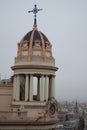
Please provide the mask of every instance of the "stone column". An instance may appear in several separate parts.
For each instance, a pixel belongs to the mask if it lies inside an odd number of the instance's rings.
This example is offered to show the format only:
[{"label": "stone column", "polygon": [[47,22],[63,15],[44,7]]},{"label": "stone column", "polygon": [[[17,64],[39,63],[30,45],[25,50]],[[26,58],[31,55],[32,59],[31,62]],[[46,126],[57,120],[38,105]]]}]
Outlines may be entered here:
[{"label": "stone column", "polygon": [[44,90],[44,99],[47,100],[48,100],[48,77],[46,75],[45,79],[45,83]]},{"label": "stone column", "polygon": [[16,100],[16,85],[17,87],[16,82],[16,75],[14,75],[13,82],[13,100]]},{"label": "stone column", "polygon": [[44,76],[41,76],[41,80],[40,89],[40,101],[44,101]]},{"label": "stone column", "polygon": [[52,86],[51,88],[52,84],[52,79],[50,75],[49,79],[49,83],[48,92],[48,98],[51,98],[51,90]]},{"label": "stone column", "polygon": [[20,86],[19,79],[19,75],[17,75],[17,86],[16,91],[17,89],[16,94],[16,100],[18,100],[19,102],[20,98],[19,100],[20,94]]},{"label": "stone column", "polygon": [[37,100],[40,100],[40,77],[37,77]]},{"label": "stone column", "polygon": [[28,101],[30,97],[30,74],[28,77]]},{"label": "stone column", "polygon": [[32,101],[33,99],[33,75],[30,75],[30,87],[29,96],[29,100]]},{"label": "stone column", "polygon": [[25,86],[25,101],[28,101],[28,75],[26,75],[26,79]]},{"label": "stone column", "polygon": [[51,97],[55,97],[55,76],[52,76],[52,80],[51,89]]}]

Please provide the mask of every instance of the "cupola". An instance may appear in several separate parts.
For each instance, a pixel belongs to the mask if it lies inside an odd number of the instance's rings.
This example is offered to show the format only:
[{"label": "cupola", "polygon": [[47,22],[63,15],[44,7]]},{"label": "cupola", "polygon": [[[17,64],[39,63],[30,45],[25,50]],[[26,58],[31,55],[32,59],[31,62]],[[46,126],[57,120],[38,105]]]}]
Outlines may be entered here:
[{"label": "cupola", "polygon": [[52,45],[48,39],[43,33],[38,30],[36,25],[34,25],[32,31],[29,31],[22,39],[18,44],[18,50],[17,55],[15,59],[15,65],[20,65],[20,64],[24,65],[27,64],[27,65],[31,64],[35,65],[34,64],[38,65],[42,63],[42,64],[47,65],[55,66],[55,61],[52,55]]}]

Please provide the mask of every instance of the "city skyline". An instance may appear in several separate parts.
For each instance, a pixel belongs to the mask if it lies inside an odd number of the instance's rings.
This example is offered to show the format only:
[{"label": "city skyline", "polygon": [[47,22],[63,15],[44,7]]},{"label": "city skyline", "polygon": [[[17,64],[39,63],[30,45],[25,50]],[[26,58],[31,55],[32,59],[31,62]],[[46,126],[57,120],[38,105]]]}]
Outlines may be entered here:
[{"label": "city skyline", "polygon": [[57,73],[56,74],[56,96],[58,100],[78,100],[87,101],[87,83],[86,79],[87,75],[87,62],[86,58],[87,54],[86,48],[87,48],[87,16],[87,7],[86,9],[87,2],[86,0],[82,1],[83,0],[72,0],[74,1],[66,0],[67,1],[61,0],[52,0],[50,4],[50,0],[46,1],[34,0],[32,1],[26,0],[26,2],[21,0],[17,1],[17,0],[13,1],[9,0],[8,1],[2,0],[0,2],[0,14],[1,18],[0,23],[0,58],[1,62],[0,67],[0,73],[2,78],[10,78],[10,77],[13,73],[10,67],[14,65],[14,58],[17,54],[17,43],[21,40],[23,36],[33,28],[33,15],[28,13],[28,10],[32,10],[34,6],[34,4],[37,4],[37,7],[43,9],[43,11],[39,12],[37,17],[37,21],[38,29],[39,30],[44,33],[52,44],[53,52],[53,57],[54,55],[56,61],[56,65],[59,69]]}]

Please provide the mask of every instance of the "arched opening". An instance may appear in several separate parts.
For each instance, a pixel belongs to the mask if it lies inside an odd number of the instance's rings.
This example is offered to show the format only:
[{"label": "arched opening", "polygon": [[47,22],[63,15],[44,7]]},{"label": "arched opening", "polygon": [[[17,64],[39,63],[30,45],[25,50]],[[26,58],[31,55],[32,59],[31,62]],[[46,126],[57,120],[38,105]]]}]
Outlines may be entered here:
[{"label": "arched opening", "polygon": [[37,77],[33,77],[33,100],[37,100]]},{"label": "arched opening", "polygon": [[20,100],[25,100],[25,75],[23,74],[21,74],[19,79],[20,81]]}]

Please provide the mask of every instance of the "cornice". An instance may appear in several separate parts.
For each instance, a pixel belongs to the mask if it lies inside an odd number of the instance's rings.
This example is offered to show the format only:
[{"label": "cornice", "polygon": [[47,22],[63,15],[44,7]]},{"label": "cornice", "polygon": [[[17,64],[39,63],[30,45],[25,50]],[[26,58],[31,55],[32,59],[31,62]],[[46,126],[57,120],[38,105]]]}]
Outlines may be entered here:
[{"label": "cornice", "polygon": [[50,70],[57,71],[58,69],[58,68],[53,66],[49,66],[37,65],[20,65],[18,66],[12,66],[11,68],[12,70],[23,69],[39,69]]}]

